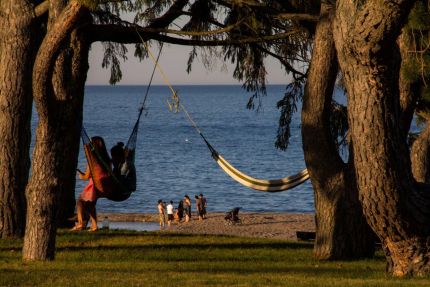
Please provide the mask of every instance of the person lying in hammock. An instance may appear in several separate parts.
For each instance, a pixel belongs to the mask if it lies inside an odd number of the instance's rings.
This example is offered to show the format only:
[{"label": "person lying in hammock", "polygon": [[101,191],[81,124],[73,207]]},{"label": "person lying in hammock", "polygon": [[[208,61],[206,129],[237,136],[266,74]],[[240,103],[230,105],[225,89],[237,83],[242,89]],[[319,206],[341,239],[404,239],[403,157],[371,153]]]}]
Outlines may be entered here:
[{"label": "person lying in hammock", "polygon": [[133,163],[132,165],[127,161],[128,151],[127,149],[124,149],[124,143],[119,141],[116,145],[111,148],[111,153],[113,168],[113,174],[121,183],[128,191],[134,191],[136,188],[136,174]]},{"label": "person lying in hammock", "polygon": [[[80,179],[89,180],[89,182],[79,196],[77,203],[77,223],[72,229],[73,231],[77,231],[85,229],[88,222],[88,215],[91,220],[91,227],[90,231],[96,231],[98,228],[97,224],[96,203],[100,195],[94,184],[88,164],[85,173],[77,169]],[[111,164],[111,160],[106,149],[105,143],[102,137],[96,136],[91,138],[91,142],[99,156],[110,168]],[[105,177],[108,177],[110,171],[105,171]]]}]

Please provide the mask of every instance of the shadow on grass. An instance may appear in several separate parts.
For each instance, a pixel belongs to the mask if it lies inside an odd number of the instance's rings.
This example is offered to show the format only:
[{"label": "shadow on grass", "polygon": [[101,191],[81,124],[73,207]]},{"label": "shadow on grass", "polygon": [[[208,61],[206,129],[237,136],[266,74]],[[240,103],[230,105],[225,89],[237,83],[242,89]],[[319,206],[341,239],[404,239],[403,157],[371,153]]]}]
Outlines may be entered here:
[{"label": "shadow on grass", "polygon": [[[268,276],[273,277],[290,275],[299,276],[307,278],[315,277],[323,279],[324,277],[332,279],[340,278],[341,279],[347,279],[360,278],[358,279],[374,278],[374,272],[381,272],[380,270],[360,269],[362,270],[341,269],[333,267],[321,267],[317,268],[302,266],[275,266],[271,265],[265,266],[260,265],[249,267],[243,264],[243,268],[239,266],[231,267],[223,265],[213,266],[206,268],[198,264],[188,264],[185,262],[178,268],[172,267],[170,270],[166,264],[159,267],[147,268],[140,268],[118,267],[114,269],[110,268],[104,268],[100,266],[93,266],[90,272],[92,273],[109,274],[115,278],[115,273],[122,274],[122,276],[131,276],[136,277],[140,275],[145,275],[145,273],[158,274],[179,273],[183,276],[188,273],[192,276],[196,274],[207,277],[213,276],[219,274],[230,276],[244,275],[249,276]],[[63,268],[50,268],[44,271],[39,269],[38,273],[44,272],[48,275],[54,273],[58,276],[64,275],[69,276],[74,273],[78,274],[82,272],[88,272],[86,265],[79,268],[75,268],[72,270],[66,270]],[[15,269],[6,268],[1,271],[6,278],[8,273],[18,275],[22,272]]]},{"label": "shadow on grass", "polygon": [[[195,235],[176,233],[168,233],[162,232],[158,233],[150,232],[134,232],[115,231],[111,232],[97,233],[88,234],[65,232],[60,233],[57,243],[57,251],[61,251],[66,250],[70,251],[99,250],[103,249],[108,250],[138,250],[156,248],[167,250],[171,250],[187,248],[192,249],[229,249],[233,250],[246,249],[274,249],[278,250],[283,249],[313,249],[312,243],[306,242],[283,242],[268,240],[264,240],[267,242],[251,242],[259,239],[248,238],[244,238],[245,243],[239,237],[222,235],[210,235],[210,237],[224,239],[224,240],[233,239],[235,242],[218,243],[208,242],[205,235]],[[146,237],[150,240],[154,241],[158,238],[167,238],[171,242],[145,244],[145,243],[129,245],[126,242],[127,238]],[[103,241],[108,238],[124,238],[125,243],[113,245],[103,244]],[[18,252],[22,250],[22,246],[0,246],[0,252],[14,251]],[[176,238],[180,239],[184,243],[172,243]],[[185,241],[188,238],[192,238],[193,242],[189,243]],[[204,242],[198,242],[200,236]],[[92,245],[81,245],[91,242]],[[100,245],[94,247],[99,241]]]},{"label": "shadow on grass", "polygon": [[[294,250],[301,249],[312,249],[313,245],[309,243],[292,243],[288,242],[282,243],[277,242],[271,243],[245,243],[241,242],[215,243],[208,242],[198,243],[159,243],[127,245],[125,244],[90,246],[92,245],[82,246],[74,246],[58,247],[57,250],[60,251],[66,250],[70,251],[97,250],[152,250],[156,248],[166,250],[174,250],[187,248],[188,249],[197,249],[201,250],[208,249],[236,250],[253,249],[270,249],[279,250],[290,249]],[[96,242],[91,241],[93,245]]]}]

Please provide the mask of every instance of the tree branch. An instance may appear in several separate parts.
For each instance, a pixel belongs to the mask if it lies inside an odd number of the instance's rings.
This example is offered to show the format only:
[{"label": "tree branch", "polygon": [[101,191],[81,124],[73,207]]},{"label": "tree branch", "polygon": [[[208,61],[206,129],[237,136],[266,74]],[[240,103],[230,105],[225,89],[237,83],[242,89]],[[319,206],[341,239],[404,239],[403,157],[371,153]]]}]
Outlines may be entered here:
[{"label": "tree branch", "polygon": [[319,16],[317,15],[308,14],[294,13],[279,13],[274,15],[273,16],[273,17],[281,20],[286,20],[284,19],[293,20],[304,20],[312,22],[318,22],[319,20]]},{"label": "tree branch", "polygon": [[183,12],[182,9],[188,2],[188,0],[179,0],[175,1],[164,15],[152,21],[151,22],[148,27],[151,28],[165,28],[169,26],[172,22],[180,16],[181,16]]},{"label": "tree branch", "polygon": [[36,17],[39,17],[43,15],[48,12],[49,8],[49,2],[50,1],[46,0],[35,7],[34,10]]},{"label": "tree branch", "polygon": [[41,118],[48,118],[50,104],[48,99],[52,85],[51,81],[53,72],[54,64],[60,48],[63,42],[74,28],[79,21],[85,9],[81,4],[76,1],[71,1],[64,10],[45,37],[39,49],[35,62],[33,72],[33,86],[34,98],[38,112]]},{"label": "tree branch", "polygon": [[156,40],[167,43],[189,46],[211,46],[234,45],[239,45],[275,41],[289,37],[298,31],[287,32],[264,36],[244,37],[239,39],[229,40],[207,40],[185,39],[167,36],[160,34],[167,30],[161,29],[144,28],[135,26],[121,27],[114,25],[91,25],[86,28],[89,36],[89,40],[92,42],[102,41],[103,42],[108,41],[126,44],[141,43],[141,40],[138,35],[137,32],[141,34],[144,40]]},{"label": "tree branch", "polygon": [[263,47],[259,45],[256,45],[257,48],[267,54],[273,57],[279,61],[282,65],[284,65],[287,70],[293,73],[302,77],[306,77],[306,74],[303,73],[297,70],[289,63],[282,57]]}]

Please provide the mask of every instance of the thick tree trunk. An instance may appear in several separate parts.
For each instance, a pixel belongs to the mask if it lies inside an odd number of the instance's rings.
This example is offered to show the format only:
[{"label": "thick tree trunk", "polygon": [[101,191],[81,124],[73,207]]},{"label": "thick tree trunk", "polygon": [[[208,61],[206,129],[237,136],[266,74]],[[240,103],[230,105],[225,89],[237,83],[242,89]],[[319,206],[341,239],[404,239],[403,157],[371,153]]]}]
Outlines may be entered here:
[{"label": "thick tree trunk", "polygon": [[[60,187],[59,212],[57,217],[59,226],[66,227],[74,225],[74,221],[68,220],[74,215],[75,207],[75,194],[76,172],[77,167],[80,141],[80,135],[82,123],[83,102],[85,85],[88,68],[88,59],[89,47],[86,41],[77,33],[73,33],[67,48],[64,48],[56,64],[56,72],[54,78],[55,93],[59,99],[63,96],[63,100],[68,103],[64,108],[63,117],[66,119],[63,126],[64,131],[61,138],[65,145],[61,157],[63,160],[62,170],[58,173],[64,178]],[[74,84],[70,86],[70,78]]]},{"label": "thick tree trunk", "polygon": [[[58,227],[70,227],[74,225],[74,221],[69,220],[74,216],[75,206],[75,194],[76,172],[80,140],[80,131],[82,123],[82,102],[87,71],[86,65],[87,61],[86,57],[82,56],[80,40],[74,35],[71,41],[64,45],[55,63],[54,72],[52,81],[55,95],[65,101],[74,98],[78,99],[69,106],[64,117],[68,118],[70,122],[65,127],[69,132],[65,134],[64,142],[68,143],[64,148],[63,157],[63,169],[61,173],[63,180],[60,189],[60,195],[58,213],[57,217],[58,221]],[[50,1],[48,28],[49,30],[65,7],[66,4],[64,0]],[[70,85],[71,79],[74,84]]]},{"label": "thick tree trunk", "polygon": [[2,137],[0,145],[0,238],[23,236],[25,227],[25,217],[26,207],[24,190],[27,183],[30,164],[29,150],[31,137],[30,130],[30,125],[32,102],[31,77],[31,69],[35,55],[35,40],[34,17],[32,6],[28,1],[0,1],[0,58],[0,133]]},{"label": "thick tree trunk", "polygon": [[361,205],[358,199],[358,192],[355,186],[355,177],[353,171],[353,165],[345,165],[339,155],[331,138],[329,119],[332,97],[338,69],[332,31],[332,23],[333,15],[331,6],[323,4],[321,8],[321,17],[317,26],[311,63],[303,100],[302,119],[302,134],[305,159],[311,178],[314,190],[316,217],[316,239],[314,247],[314,253],[317,258],[326,260],[359,258],[372,256],[374,252],[374,236],[363,215]]},{"label": "thick tree trunk", "polygon": [[339,0],[337,6],[334,34],[339,61],[345,80],[349,99],[348,110],[351,136],[354,144],[354,159],[357,177],[357,183],[364,213],[370,225],[381,240],[387,257],[389,272],[397,276],[429,274],[430,269],[430,256],[427,245],[430,232],[430,208],[429,194],[418,190],[412,175],[408,148],[400,122],[399,79],[399,52],[396,48],[396,40],[414,2],[415,1],[368,1],[363,4],[345,0]]},{"label": "thick tree trunk", "polygon": [[[39,116],[39,122],[36,134],[36,144],[33,156],[33,165],[32,176],[26,190],[27,194],[27,222],[23,250],[23,258],[27,260],[53,260],[55,255],[55,240],[57,225],[56,216],[57,218],[61,188],[64,184],[67,175],[64,171],[64,152],[69,144],[66,140],[71,125],[77,122],[71,122],[71,115],[75,112],[73,108],[82,104],[82,97],[83,93],[75,95],[69,94],[57,94],[52,84],[52,79],[55,63],[59,63],[63,60],[58,57],[62,47],[69,40],[76,44],[75,49],[68,51],[75,54],[72,59],[80,61],[82,55],[88,52],[88,46],[81,42],[75,37],[70,37],[71,32],[86,11],[78,2],[71,1],[54,25],[49,30],[39,50],[33,70],[33,86],[35,102]],[[77,63],[72,62],[70,69],[76,73],[74,69]],[[74,78],[70,78],[70,87],[75,86]],[[87,62],[80,67],[87,67]]]}]

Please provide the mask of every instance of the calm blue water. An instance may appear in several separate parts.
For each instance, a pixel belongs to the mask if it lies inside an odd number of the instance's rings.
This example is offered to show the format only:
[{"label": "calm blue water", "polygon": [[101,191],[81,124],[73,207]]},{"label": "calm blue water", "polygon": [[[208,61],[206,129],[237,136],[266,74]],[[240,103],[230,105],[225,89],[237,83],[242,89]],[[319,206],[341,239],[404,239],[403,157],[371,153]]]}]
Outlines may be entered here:
[{"label": "calm blue water", "polygon": [[[98,200],[98,210],[102,212],[156,212],[156,203],[159,198],[165,201],[173,200],[175,205],[186,194],[193,196],[202,192],[207,198],[209,211],[225,211],[237,206],[242,207],[244,211],[314,212],[312,187],[309,181],[291,190],[273,194],[252,190],[244,187],[233,180],[221,170],[212,158],[204,142],[187,120],[182,112],[176,114],[169,111],[165,101],[171,94],[166,86],[153,86],[148,99],[146,116],[142,118],[138,137],[136,161],[138,188],[127,201],[118,203],[103,199]],[[296,173],[305,168],[300,133],[300,115],[296,114],[293,119],[291,144],[286,152],[278,151],[274,146],[279,114],[276,103],[283,95],[285,86],[268,86],[268,97],[262,98],[262,108],[259,112],[245,109],[250,95],[237,86],[218,86],[176,86],[181,102],[185,106],[208,140],[230,163],[240,170],[254,177],[270,179],[281,178]],[[86,89],[84,111],[84,124],[90,136],[99,135],[104,138],[109,149],[118,141],[126,142],[137,116],[138,108],[143,100],[145,86],[88,86]],[[84,169],[86,165],[83,150],[80,151],[79,168]],[[77,179],[76,197],[81,191],[86,183]]]}]

